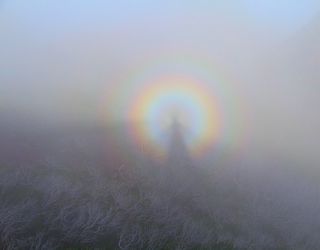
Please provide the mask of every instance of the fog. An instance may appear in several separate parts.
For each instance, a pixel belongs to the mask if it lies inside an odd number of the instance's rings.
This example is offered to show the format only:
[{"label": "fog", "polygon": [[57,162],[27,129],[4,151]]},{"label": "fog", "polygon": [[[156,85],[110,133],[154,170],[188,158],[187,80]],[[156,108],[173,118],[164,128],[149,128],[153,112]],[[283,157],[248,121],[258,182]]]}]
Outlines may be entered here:
[{"label": "fog", "polygon": [[[211,195],[219,194],[215,201],[222,204],[211,216],[223,217],[223,207],[233,207],[223,199],[231,194],[231,203],[243,204],[236,192],[245,193],[253,208],[240,208],[236,211],[256,211],[255,216],[262,211],[257,208],[263,205],[273,211],[264,218],[268,223],[274,219],[279,237],[266,236],[257,229],[262,222],[247,224],[251,231],[236,237],[229,233],[218,237],[216,243],[227,239],[237,249],[260,249],[281,246],[285,249],[315,249],[320,243],[310,234],[316,230],[311,226],[312,216],[319,211],[317,184],[320,176],[320,144],[319,139],[320,117],[317,110],[320,104],[320,5],[316,0],[256,1],[152,1],[115,1],[36,1],[0,0],[0,117],[0,162],[8,176],[16,167],[24,169],[58,166],[76,172],[89,171],[92,178],[100,178],[96,172],[108,165],[107,176],[116,168],[140,165],[137,183],[165,182],[184,184],[194,190],[200,188],[190,178],[193,174],[178,169],[186,162],[193,162],[201,173],[207,173],[209,183],[215,183]],[[193,157],[183,145],[165,148],[169,152],[177,152],[164,164],[175,166],[166,173],[151,168],[162,164],[146,153],[148,146],[137,143],[130,133],[133,122],[146,122],[140,116],[128,115],[133,99],[143,94],[151,80],[169,74],[183,74],[199,79],[200,85],[210,90],[216,99],[221,129],[217,132],[218,138],[210,143],[210,149],[197,158]],[[19,235],[7,236],[4,219],[0,224],[0,246],[16,249]],[[39,240],[39,249],[70,246],[77,247],[72,243],[44,243]],[[165,248],[153,247],[157,249],[200,249],[186,240],[184,245],[170,245]],[[299,232],[288,230],[295,221],[303,224],[305,239],[298,239]],[[14,187],[27,174],[21,173],[2,181],[2,188],[9,186],[6,181],[11,179]],[[288,223],[276,219],[278,215],[284,220],[285,209],[277,212],[281,200],[290,213]],[[153,245],[130,245],[130,239],[121,249],[147,249]],[[154,123],[150,114],[152,127],[146,136],[152,137],[162,125]],[[255,207],[251,201],[260,195],[269,196]],[[54,188],[48,189],[50,194],[59,187],[59,182],[52,181]],[[78,191],[74,189],[69,197],[80,195],[81,183]],[[118,220],[116,228],[121,228],[124,222]],[[203,245],[206,237],[198,236]],[[30,241],[25,241],[24,246],[30,247]],[[132,183],[125,178],[120,183]],[[289,242],[287,236],[298,240]],[[72,184],[64,183],[60,189]],[[203,208],[202,200],[196,204]],[[203,128],[211,127],[204,122]],[[168,185],[169,190],[178,188]],[[114,187],[113,193],[121,192]],[[0,212],[5,214],[6,205]],[[30,177],[30,183],[37,183]],[[213,106],[205,106],[209,111]],[[36,187],[42,189],[42,183]]]}]

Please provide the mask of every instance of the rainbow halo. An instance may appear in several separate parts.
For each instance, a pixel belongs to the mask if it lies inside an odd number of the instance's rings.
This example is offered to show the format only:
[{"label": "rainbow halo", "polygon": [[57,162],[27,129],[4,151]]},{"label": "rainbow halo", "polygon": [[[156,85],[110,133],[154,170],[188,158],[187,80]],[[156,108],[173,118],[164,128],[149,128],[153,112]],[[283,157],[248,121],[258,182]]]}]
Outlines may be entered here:
[{"label": "rainbow halo", "polygon": [[178,121],[180,131],[186,147],[192,157],[202,158],[207,156],[228,157],[241,151],[241,147],[243,135],[243,121],[240,116],[242,112],[242,104],[235,95],[236,85],[231,83],[225,78],[218,77],[210,63],[188,63],[187,60],[175,62],[169,60],[145,67],[123,75],[123,79],[119,82],[115,82],[112,89],[108,89],[109,96],[104,99],[108,101],[110,119],[126,122],[129,134],[137,149],[154,157],[162,159],[166,156],[171,140],[173,120]]},{"label": "rainbow halo", "polygon": [[157,155],[161,155],[165,154],[168,143],[169,130],[173,119],[178,119],[182,129],[186,145],[190,151],[194,156],[199,155],[204,152],[216,141],[219,134],[220,126],[220,119],[218,110],[218,106],[210,90],[205,85],[193,78],[179,75],[173,75],[156,78],[158,79],[151,79],[138,91],[132,101],[127,115],[130,121],[134,121],[134,125],[130,129],[136,142],[140,145],[147,145],[147,148]]}]

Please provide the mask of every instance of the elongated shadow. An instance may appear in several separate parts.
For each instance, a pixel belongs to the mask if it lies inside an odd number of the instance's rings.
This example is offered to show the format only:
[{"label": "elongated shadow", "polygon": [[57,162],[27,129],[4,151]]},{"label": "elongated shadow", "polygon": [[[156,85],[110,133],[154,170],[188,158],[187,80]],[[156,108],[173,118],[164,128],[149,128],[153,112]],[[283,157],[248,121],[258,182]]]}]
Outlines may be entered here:
[{"label": "elongated shadow", "polygon": [[182,125],[176,116],[173,118],[169,133],[171,133],[170,134],[167,157],[167,164],[168,164],[175,167],[175,168],[182,167],[187,167],[191,165],[191,159],[185,140],[185,131]]}]

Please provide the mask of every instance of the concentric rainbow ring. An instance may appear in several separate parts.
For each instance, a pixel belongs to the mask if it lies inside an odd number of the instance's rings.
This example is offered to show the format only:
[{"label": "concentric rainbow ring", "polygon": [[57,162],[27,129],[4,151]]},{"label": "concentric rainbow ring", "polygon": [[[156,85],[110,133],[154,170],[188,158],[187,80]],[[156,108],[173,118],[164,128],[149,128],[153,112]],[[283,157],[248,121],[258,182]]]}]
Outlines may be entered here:
[{"label": "concentric rainbow ring", "polygon": [[216,100],[209,89],[202,83],[190,77],[176,75],[174,76],[164,76],[149,82],[137,96],[135,96],[128,111],[128,117],[130,121],[135,121],[131,127],[131,132],[136,142],[140,145],[147,145],[146,148],[154,154],[161,156],[165,154],[168,146],[168,135],[170,135],[169,129],[174,118],[178,119],[183,129],[183,133],[186,145],[193,155],[197,156],[206,151],[218,137],[220,128],[220,117]]},{"label": "concentric rainbow ring", "polygon": [[211,156],[213,154],[219,158],[240,153],[242,149],[244,128],[243,119],[243,105],[234,94],[240,92],[232,80],[217,75],[215,66],[207,61],[199,61],[183,58],[183,60],[157,60],[153,63],[149,61],[144,63],[131,71],[125,73],[111,85],[108,86],[107,95],[104,99],[105,105],[102,105],[101,113],[106,114],[105,108],[107,107],[108,120],[121,122],[125,121],[127,125],[128,136],[133,139],[134,144],[138,150],[148,153],[157,158],[161,158],[167,154],[170,138],[170,126],[175,115],[182,127],[183,137],[190,154],[194,157]]}]

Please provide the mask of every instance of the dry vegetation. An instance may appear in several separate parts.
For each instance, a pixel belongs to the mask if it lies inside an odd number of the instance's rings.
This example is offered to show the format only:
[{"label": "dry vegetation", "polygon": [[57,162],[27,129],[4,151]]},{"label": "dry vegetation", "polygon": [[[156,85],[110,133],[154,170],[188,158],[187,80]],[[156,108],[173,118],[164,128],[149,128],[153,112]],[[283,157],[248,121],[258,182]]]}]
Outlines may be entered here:
[{"label": "dry vegetation", "polygon": [[[70,140],[63,135],[63,140],[54,136],[54,140],[48,140],[49,144],[65,148],[60,155],[54,154],[58,148],[52,148],[47,155],[43,152],[37,156],[39,163],[14,164],[7,160],[7,166],[0,169],[0,244],[3,249],[227,249],[316,249],[320,244],[316,228],[320,223],[316,218],[320,206],[316,198],[319,193],[316,187],[299,185],[297,180],[286,175],[287,179],[277,175],[278,179],[270,184],[274,176],[263,174],[249,177],[244,170],[242,176],[226,171],[213,171],[213,177],[199,167],[196,162],[190,163],[190,159],[181,159],[181,155],[172,156],[167,162],[159,163],[138,155],[121,152],[120,158],[98,163],[94,161],[97,151],[88,140]],[[120,146],[116,149],[125,151],[126,146]],[[210,162],[215,169],[219,169],[216,163]],[[29,148],[34,146],[29,140]],[[123,155],[127,157],[121,164]],[[293,183],[285,182],[292,179]],[[113,140],[112,145],[116,146]]]}]

